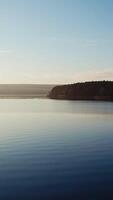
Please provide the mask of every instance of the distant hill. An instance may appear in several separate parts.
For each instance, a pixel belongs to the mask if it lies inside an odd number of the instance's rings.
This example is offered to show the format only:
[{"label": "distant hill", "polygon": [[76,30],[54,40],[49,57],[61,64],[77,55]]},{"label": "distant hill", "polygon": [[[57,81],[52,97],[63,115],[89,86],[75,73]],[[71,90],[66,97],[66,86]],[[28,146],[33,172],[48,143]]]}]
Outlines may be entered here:
[{"label": "distant hill", "polygon": [[90,82],[78,83],[67,85],[55,86],[51,91],[49,94],[49,97],[53,99],[59,99],[76,100],[108,100],[113,101],[113,81],[93,81],[95,82]]},{"label": "distant hill", "polygon": [[0,84],[0,98],[36,98],[43,97],[43,98],[47,97],[47,96],[53,87],[55,85],[48,85],[32,84]]}]

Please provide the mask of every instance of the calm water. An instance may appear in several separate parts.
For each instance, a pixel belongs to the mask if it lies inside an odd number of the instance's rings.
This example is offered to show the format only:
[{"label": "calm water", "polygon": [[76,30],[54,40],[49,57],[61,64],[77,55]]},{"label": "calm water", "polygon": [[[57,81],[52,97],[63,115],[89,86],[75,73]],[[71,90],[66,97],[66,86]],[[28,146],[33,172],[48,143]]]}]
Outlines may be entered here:
[{"label": "calm water", "polygon": [[76,200],[85,199],[90,200],[113,199],[113,103],[107,102],[101,102],[59,101],[43,99],[35,100],[19,100],[0,100],[0,200],[8,199],[23,200],[27,199],[40,200],[63,200],[61,199]]}]

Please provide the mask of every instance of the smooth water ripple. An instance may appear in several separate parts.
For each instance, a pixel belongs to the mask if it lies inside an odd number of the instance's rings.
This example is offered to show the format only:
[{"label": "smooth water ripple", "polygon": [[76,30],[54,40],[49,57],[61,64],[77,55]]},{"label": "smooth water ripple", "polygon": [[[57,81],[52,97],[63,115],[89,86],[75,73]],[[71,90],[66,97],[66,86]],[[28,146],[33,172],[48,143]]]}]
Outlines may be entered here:
[{"label": "smooth water ripple", "polygon": [[43,200],[47,199],[51,200],[66,199],[73,200],[87,199],[91,200],[112,199],[113,191],[113,103],[109,102],[83,102],[43,100],[19,100],[0,100],[0,200],[8,199],[25,200],[23,199]]}]

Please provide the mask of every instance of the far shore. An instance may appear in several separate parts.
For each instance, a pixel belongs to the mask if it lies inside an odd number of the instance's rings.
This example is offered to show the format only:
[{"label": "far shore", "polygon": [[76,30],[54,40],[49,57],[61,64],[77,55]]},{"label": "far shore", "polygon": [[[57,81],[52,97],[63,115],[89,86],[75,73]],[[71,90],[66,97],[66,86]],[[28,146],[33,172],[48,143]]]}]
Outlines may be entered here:
[{"label": "far shore", "polygon": [[47,97],[49,93],[53,87],[53,85],[48,85],[32,84],[0,84],[0,99],[26,99],[43,98],[47,98]]},{"label": "far shore", "polygon": [[33,96],[27,95],[28,96],[22,95],[17,96],[19,95],[14,96],[16,95],[0,95],[0,99],[41,99],[39,98],[43,99],[47,99],[49,97],[43,96],[36,95],[38,96],[34,95],[36,96],[31,95]]}]

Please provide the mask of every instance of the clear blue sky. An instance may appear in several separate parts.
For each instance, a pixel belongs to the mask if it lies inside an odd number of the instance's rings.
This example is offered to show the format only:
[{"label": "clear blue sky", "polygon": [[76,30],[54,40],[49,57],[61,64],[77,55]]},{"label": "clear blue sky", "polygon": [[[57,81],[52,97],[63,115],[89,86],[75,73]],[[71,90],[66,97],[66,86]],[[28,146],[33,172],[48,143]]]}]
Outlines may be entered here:
[{"label": "clear blue sky", "polygon": [[69,83],[79,81],[108,79],[113,80],[113,0],[0,0],[0,83]]}]

